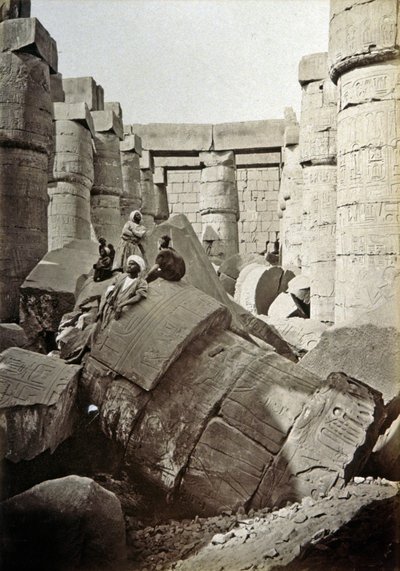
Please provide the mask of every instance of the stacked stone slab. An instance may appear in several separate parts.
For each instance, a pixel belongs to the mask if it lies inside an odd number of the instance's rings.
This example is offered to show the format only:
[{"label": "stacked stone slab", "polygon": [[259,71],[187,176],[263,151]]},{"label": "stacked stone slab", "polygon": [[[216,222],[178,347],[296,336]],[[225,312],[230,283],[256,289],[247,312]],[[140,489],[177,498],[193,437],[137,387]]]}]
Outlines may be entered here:
[{"label": "stacked stone slab", "polygon": [[[0,23],[0,169],[2,176],[0,195],[1,224],[0,229],[0,321],[15,321],[18,316],[18,288],[30,271],[47,251],[47,180],[48,160],[52,139],[52,115],[49,72],[57,72],[57,48],[55,42],[37,19],[25,17],[17,19],[9,19]],[[5,10],[9,17],[14,12]]]},{"label": "stacked stone slab", "polygon": [[124,139],[122,121],[111,108],[100,111],[92,111],[92,115],[95,131],[94,143],[95,147],[94,162],[94,181],[91,196],[91,221],[96,238],[103,237],[114,244],[118,242],[121,232],[121,215],[120,202],[122,194],[122,175],[120,149],[120,141]]},{"label": "stacked stone slab", "polygon": [[94,178],[92,137],[94,133],[93,121],[86,103],[71,103],[53,102],[54,116],[55,144],[54,153],[50,162],[48,191],[49,197],[48,218],[49,240],[49,250],[61,248],[70,241],[76,239],[89,240],[91,235],[90,198]]},{"label": "stacked stone slab", "polygon": [[201,176],[199,207],[202,218],[202,242],[212,260],[218,262],[228,257],[238,253],[238,233],[237,222],[239,218],[239,208],[236,181],[236,170],[234,153],[230,151],[225,152],[200,152],[200,160],[204,165]]},{"label": "stacked stone slab", "polygon": [[332,0],[331,7],[329,53],[329,65],[331,77],[339,89],[338,122],[338,147],[337,244],[335,321],[340,322],[357,316],[366,310],[379,304],[389,290],[394,290],[393,282],[400,269],[400,220],[399,216],[400,152],[399,126],[400,122],[400,94],[398,77],[400,72],[400,48],[399,44],[400,14],[398,0],[373,0],[369,2]]},{"label": "stacked stone slab", "polygon": [[141,196],[140,173],[140,159],[142,152],[141,138],[134,134],[129,126],[124,127],[124,138],[120,143],[120,149],[122,176],[122,193],[120,205],[121,207],[121,215],[123,223],[128,219],[130,212],[140,208],[142,203]]},{"label": "stacked stone slab", "polygon": [[[295,114],[286,113],[288,122],[285,132],[284,139],[284,146],[282,150],[282,156],[284,165],[282,171],[278,203],[278,214],[280,214],[280,235],[282,266],[286,269],[290,269],[295,271],[301,269],[302,247],[302,208],[303,186],[303,174],[299,159],[299,125],[297,122]],[[280,206],[284,206],[283,210]]]},{"label": "stacked stone slab", "polygon": [[151,228],[154,224],[156,212],[156,194],[154,182],[154,161],[152,153],[147,150],[143,150],[140,160],[140,179],[142,202],[142,208],[141,210],[143,218],[143,222],[147,228]]},{"label": "stacked stone slab", "polygon": [[302,58],[299,65],[299,81],[303,89],[299,145],[300,149],[300,161],[303,167],[303,228],[302,273],[310,277],[311,291],[311,317],[326,322],[334,322],[335,265],[336,249],[336,135],[337,99],[335,86],[328,77],[327,53],[316,53]]}]

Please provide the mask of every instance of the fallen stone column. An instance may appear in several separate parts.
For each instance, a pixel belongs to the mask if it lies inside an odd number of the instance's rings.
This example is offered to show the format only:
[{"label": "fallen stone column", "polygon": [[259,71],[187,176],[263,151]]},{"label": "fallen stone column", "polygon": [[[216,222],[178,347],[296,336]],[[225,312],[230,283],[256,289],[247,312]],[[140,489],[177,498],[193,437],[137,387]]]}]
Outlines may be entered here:
[{"label": "fallen stone column", "polygon": [[285,210],[280,209],[281,215],[280,229],[282,265],[285,269],[295,270],[300,270],[302,266],[302,207],[303,185],[303,174],[299,159],[299,125],[293,122],[286,127],[285,134],[285,145],[282,151],[284,165],[283,165],[280,189],[279,194],[281,199],[285,200]]},{"label": "fallen stone column", "polygon": [[144,225],[148,228],[154,227],[154,221],[156,213],[156,194],[153,177],[154,173],[154,160],[150,151],[146,151],[144,150],[140,159],[140,179],[142,202],[142,206],[141,211]]},{"label": "fallen stone column", "polygon": [[89,240],[91,235],[90,222],[90,195],[94,177],[93,162],[92,133],[94,134],[93,122],[89,110],[85,104],[54,103],[55,150],[51,162],[48,192],[50,200],[48,208],[49,250],[61,248],[70,241],[76,239],[82,239]]},{"label": "fallen stone column", "polygon": [[[337,252],[335,322],[353,318],[381,302],[389,290],[395,293],[394,280],[400,269],[400,219],[399,215],[400,195],[398,191],[400,182],[400,139],[398,128],[400,113],[398,78],[400,72],[399,17],[398,2],[394,0],[363,2],[348,1],[351,11],[338,0],[332,0],[331,5],[329,63],[332,80],[337,82],[340,96],[338,118],[338,153]],[[362,21],[364,26],[356,25]]]},{"label": "fallen stone column", "polygon": [[124,138],[120,143],[121,166],[122,172],[122,194],[120,203],[121,207],[121,216],[123,224],[128,220],[130,213],[134,210],[140,209],[142,203],[141,194],[140,171],[140,158],[142,151],[141,138],[132,133],[124,134]]},{"label": "fallen stone column", "polygon": [[112,110],[92,111],[91,115],[93,119],[95,130],[94,144],[95,148],[94,159],[94,181],[91,193],[91,220],[96,238],[104,237],[110,243],[117,244],[120,237],[122,227],[121,220],[120,200],[122,195],[122,176],[120,150],[120,142],[123,138],[122,122],[116,114]]},{"label": "fallen stone column", "polygon": [[[15,321],[18,317],[18,288],[30,271],[47,251],[47,182],[48,156],[53,138],[49,69],[57,67],[57,53],[55,41],[34,17],[0,22],[0,91],[0,168],[2,175],[0,194],[0,208],[2,215],[0,232],[2,244],[0,258],[0,321]],[[26,52],[27,46],[35,50],[36,56]]]},{"label": "fallen stone column", "polygon": [[18,348],[9,348],[0,355],[0,420],[3,446],[2,457],[14,462],[33,459],[48,448],[52,453],[60,443],[70,436],[75,426],[75,405],[80,367],[65,364],[61,359],[42,355]]},{"label": "fallen stone column", "polygon": [[336,249],[336,116],[336,88],[328,77],[327,53],[317,53],[302,58],[299,67],[299,81],[303,89],[299,144],[300,150],[300,161],[303,167],[303,262],[302,273],[310,277],[311,289],[311,317],[323,321],[332,323],[334,318],[335,269]]},{"label": "fallen stone column", "polygon": [[202,216],[202,241],[207,253],[212,260],[219,263],[228,257],[238,253],[238,231],[237,222],[239,218],[239,210],[238,195],[236,183],[236,172],[235,159],[232,151],[220,152],[200,153],[200,160],[204,165],[201,174],[199,210]]}]

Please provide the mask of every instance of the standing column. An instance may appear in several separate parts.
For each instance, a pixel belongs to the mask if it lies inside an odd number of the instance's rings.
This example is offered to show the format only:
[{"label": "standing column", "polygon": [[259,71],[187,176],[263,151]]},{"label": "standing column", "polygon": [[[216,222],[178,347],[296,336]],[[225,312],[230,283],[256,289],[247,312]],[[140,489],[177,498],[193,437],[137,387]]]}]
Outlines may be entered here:
[{"label": "standing column", "polygon": [[120,143],[120,149],[122,176],[121,216],[123,224],[128,220],[130,212],[141,208],[142,201],[141,196],[140,171],[140,157],[142,153],[141,138],[132,133],[124,134],[124,138]]},{"label": "standing column", "polygon": [[141,191],[142,201],[142,207],[141,211],[143,219],[143,223],[148,229],[154,226],[154,222],[156,211],[156,198],[153,178],[154,172],[154,161],[151,152],[147,150],[143,150],[140,160]]},{"label": "standing column", "polygon": [[[298,273],[301,268],[302,244],[302,206],[303,184],[303,174],[299,159],[299,126],[294,113],[289,118],[289,113],[285,112],[285,117],[288,121],[284,135],[284,146],[282,151],[283,165],[278,204],[281,222],[280,227],[281,247],[282,265],[285,269],[289,269]],[[284,206],[283,210],[280,206]]]},{"label": "standing column", "polygon": [[57,72],[57,48],[55,42],[36,18],[9,19],[0,24],[0,89],[0,169],[1,173],[0,196],[0,321],[15,321],[18,317],[19,287],[28,274],[47,251],[47,183],[48,157],[53,136],[52,125],[52,108],[49,71]]},{"label": "standing column", "polygon": [[154,219],[156,224],[158,224],[168,219],[169,215],[169,208],[167,192],[166,188],[167,184],[166,169],[163,167],[155,167],[153,180],[154,184],[155,194],[155,215]]},{"label": "standing column", "polygon": [[123,138],[123,131],[122,122],[114,112],[110,110],[95,111],[91,113],[93,119],[95,131],[94,143],[95,147],[94,160],[94,181],[91,194],[91,221],[96,238],[103,237],[109,242],[117,244],[120,237],[122,227],[121,220],[120,200],[122,195],[122,176],[120,152],[120,142]]},{"label": "standing column", "polygon": [[346,10],[342,1],[331,0],[329,59],[331,77],[339,86],[338,125],[338,155],[337,248],[336,293],[335,322],[355,317],[381,303],[396,293],[395,279],[400,271],[400,132],[400,59],[399,54],[400,12],[397,0],[375,0],[365,3],[348,0]]},{"label": "standing column", "polygon": [[238,253],[238,231],[239,207],[236,180],[236,169],[234,153],[230,151],[225,152],[200,152],[200,162],[204,164],[201,174],[199,208],[202,219],[202,242],[211,260],[220,264],[225,258]]},{"label": "standing column", "polygon": [[303,267],[302,272],[309,277],[311,297],[311,318],[330,323],[334,322],[335,283],[336,243],[336,132],[337,103],[336,88],[328,77],[327,53],[316,53],[302,58],[299,67],[299,81],[303,89],[299,144],[300,146],[300,161],[303,167]]},{"label": "standing column", "polygon": [[50,200],[48,210],[49,250],[61,248],[70,241],[76,239],[85,239],[90,240],[91,231],[90,226],[90,195],[94,177],[92,139],[94,132],[93,122],[87,106],[83,103],[71,104],[59,102],[54,104],[55,148],[50,171],[48,192]]}]

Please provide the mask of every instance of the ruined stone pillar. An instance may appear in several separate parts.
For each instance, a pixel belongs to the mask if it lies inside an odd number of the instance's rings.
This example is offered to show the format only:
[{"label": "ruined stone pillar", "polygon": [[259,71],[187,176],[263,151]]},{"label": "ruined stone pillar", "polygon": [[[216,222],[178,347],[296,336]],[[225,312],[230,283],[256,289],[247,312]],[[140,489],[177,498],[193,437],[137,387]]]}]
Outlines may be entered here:
[{"label": "ruined stone pillar", "polygon": [[199,209],[202,217],[202,241],[208,255],[214,262],[221,262],[226,258],[239,252],[238,240],[238,231],[239,207],[236,180],[236,169],[234,153],[230,151],[225,152],[200,152],[200,160],[204,165],[201,175]]},{"label": "ruined stone pillar", "polygon": [[37,19],[25,17],[20,19],[9,19],[0,23],[0,170],[1,174],[0,197],[0,210],[1,214],[0,229],[0,321],[15,321],[18,317],[19,287],[28,274],[47,251],[47,182],[48,158],[53,134],[52,127],[52,109],[49,71],[57,72],[57,48],[55,42]]},{"label": "ruined stone pillar", "polygon": [[166,169],[163,167],[155,167],[154,175],[153,179],[155,192],[155,223],[158,224],[168,219],[169,215],[169,208],[167,192],[167,182]]},{"label": "ruined stone pillar", "polygon": [[55,147],[49,171],[49,183],[48,192],[50,200],[48,210],[49,250],[60,248],[70,241],[76,239],[90,239],[91,232],[90,223],[90,195],[94,176],[92,138],[94,134],[93,120],[85,103],[70,104],[59,102],[53,104],[54,111]]},{"label": "ruined stone pillar", "polygon": [[151,152],[147,150],[143,150],[140,160],[141,191],[142,201],[142,207],[141,211],[143,219],[143,224],[148,228],[154,227],[154,222],[156,211],[156,196],[153,179],[154,169],[154,161]]},{"label": "ruined stone pillar", "polygon": [[299,159],[299,126],[294,115],[285,130],[284,139],[284,146],[282,152],[283,164],[278,204],[280,216],[280,237],[282,265],[285,269],[288,269],[299,272],[301,268],[302,244],[302,206],[303,184],[303,174]]},{"label": "ruined stone pillar", "polygon": [[303,89],[299,144],[300,152],[300,161],[303,167],[303,228],[302,273],[310,278],[311,302],[311,318],[327,322],[334,322],[335,269],[336,251],[336,131],[337,102],[336,88],[328,77],[327,53],[316,53],[302,58],[299,67],[299,81]]},{"label": "ruined stone pillar", "polygon": [[122,195],[122,176],[120,150],[120,140],[123,140],[123,133],[122,120],[111,110],[91,112],[95,130],[94,144],[95,148],[94,159],[94,181],[91,194],[91,221],[96,238],[103,237],[110,243],[117,244],[120,237],[122,227],[121,220],[120,200]]},{"label": "ruined stone pillar", "polygon": [[142,202],[141,195],[140,172],[140,157],[142,153],[141,138],[131,132],[124,134],[124,138],[120,143],[121,166],[122,172],[122,182],[121,211],[121,215],[123,223],[127,221],[131,211],[140,209]]},{"label": "ruined stone pillar", "polygon": [[364,3],[349,0],[344,7],[343,1],[331,0],[329,56],[330,75],[339,88],[338,125],[338,153],[337,252],[335,316],[337,322],[356,317],[396,293],[393,282],[400,269],[400,137],[399,133],[400,117],[400,51],[399,40],[400,12],[397,0],[374,0]]}]

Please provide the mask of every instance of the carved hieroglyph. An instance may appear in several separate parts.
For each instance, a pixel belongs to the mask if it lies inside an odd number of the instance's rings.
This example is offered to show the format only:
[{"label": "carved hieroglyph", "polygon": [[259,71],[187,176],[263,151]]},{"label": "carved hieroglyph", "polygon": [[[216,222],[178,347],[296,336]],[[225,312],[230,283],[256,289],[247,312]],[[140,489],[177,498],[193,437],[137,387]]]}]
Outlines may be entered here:
[{"label": "carved hieroglyph", "polygon": [[108,326],[98,334],[92,352],[93,357],[114,371],[134,382],[146,390],[153,388],[171,363],[176,359],[188,343],[211,328],[226,328],[230,322],[230,315],[226,307],[195,288],[181,282],[169,282],[158,280],[149,286],[148,297],[126,310],[119,320],[112,320]]},{"label": "carved hieroglyph", "polygon": [[[0,53],[0,170],[2,174],[0,196],[1,223],[0,286],[0,321],[12,321],[18,318],[18,288],[26,276],[47,250],[47,180],[48,156],[53,135],[52,130],[52,114],[48,63],[29,53],[15,51],[11,52]],[[4,40],[11,39],[21,26],[27,31],[31,25],[31,38],[34,48],[37,37],[34,32],[37,28],[35,19],[25,18],[1,22],[0,31]],[[40,28],[42,36],[52,40],[44,28]],[[15,50],[15,42],[10,42],[10,49]],[[9,49],[6,41],[2,49]]]},{"label": "carved hieroglyph", "polygon": [[[57,108],[73,105],[58,102],[55,106],[55,143],[54,156],[52,157],[48,191],[49,197],[48,217],[49,239],[49,250],[60,248],[73,239],[90,239],[90,194],[94,176],[92,138],[88,125],[79,120],[57,120]],[[91,117],[86,107],[87,114]],[[71,113],[71,119],[75,116]]]},{"label": "carved hieroglyph", "polygon": [[202,238],[203,244],[209,256],[217,261],[221,261],[227,257],[238,253],[238,235],[237,222],[239,215],[238,195],[235,177],[236,170],[234,152],[222,152],[200,153],[200,159],[205,165],[201,174],[199,210],[202,216]]},{"label": "carved hieroglyph", "polygon": [[121,220],[120,201],[122,193],[122,176],[120,150],[120,138],[123,138],[122,123],[113,111],[95,111],[91,113],[96,131],[94,139],[94,181],[91,193],[91,220],[96,238],[105,237],[108,243],[117,244],[120,237],[122,227]]},{"label": "carved hieroglyph", "polygon": [[5,447],[5,457],[13,461],[30,460],[48,448],[52,451],[73,432],[73,410],[80,367],[65,364],[62,360],[38,354],[18,348],[9,348],[0,355],[0,415]]},{"label": "carved hieroglyph", "polygon": [[[400,68],[398,37],[399,29],[399,13],[397,0],[377,0],[367,3],[349,2],[353,9],[345,10],[341,2],[333,1],[331,6],[332,16],[330,31],[330,75],[337,81],[340,95],[338,120],[337,252],[335,321],[339,322],[356,316],[385,300],[394,289],[394,281],[400,270],[399,242],[400,226],[399,212],[400,194],[400,137],[398,129],[400,118],[400,93],[398,80]],[[363,21],[363,26],[355,26],[358,21]]]},{"label": "carved hieroglyph", "polygon": [[319,497],[320,492],[324,494],[334,485],[340,487],[360,470],[367,457],[361,450],[370,452],[377,437],[380,423],[375,423],[375,416],[383,420],[383,403],[379,393],[339,372],[331,375],[326,383],[309,400],[296,420],[288,437],[280,451],[268,469],[251,503],[256,509],[266,505],[283,506],[288,500],[297,501],[305,496]]}]

